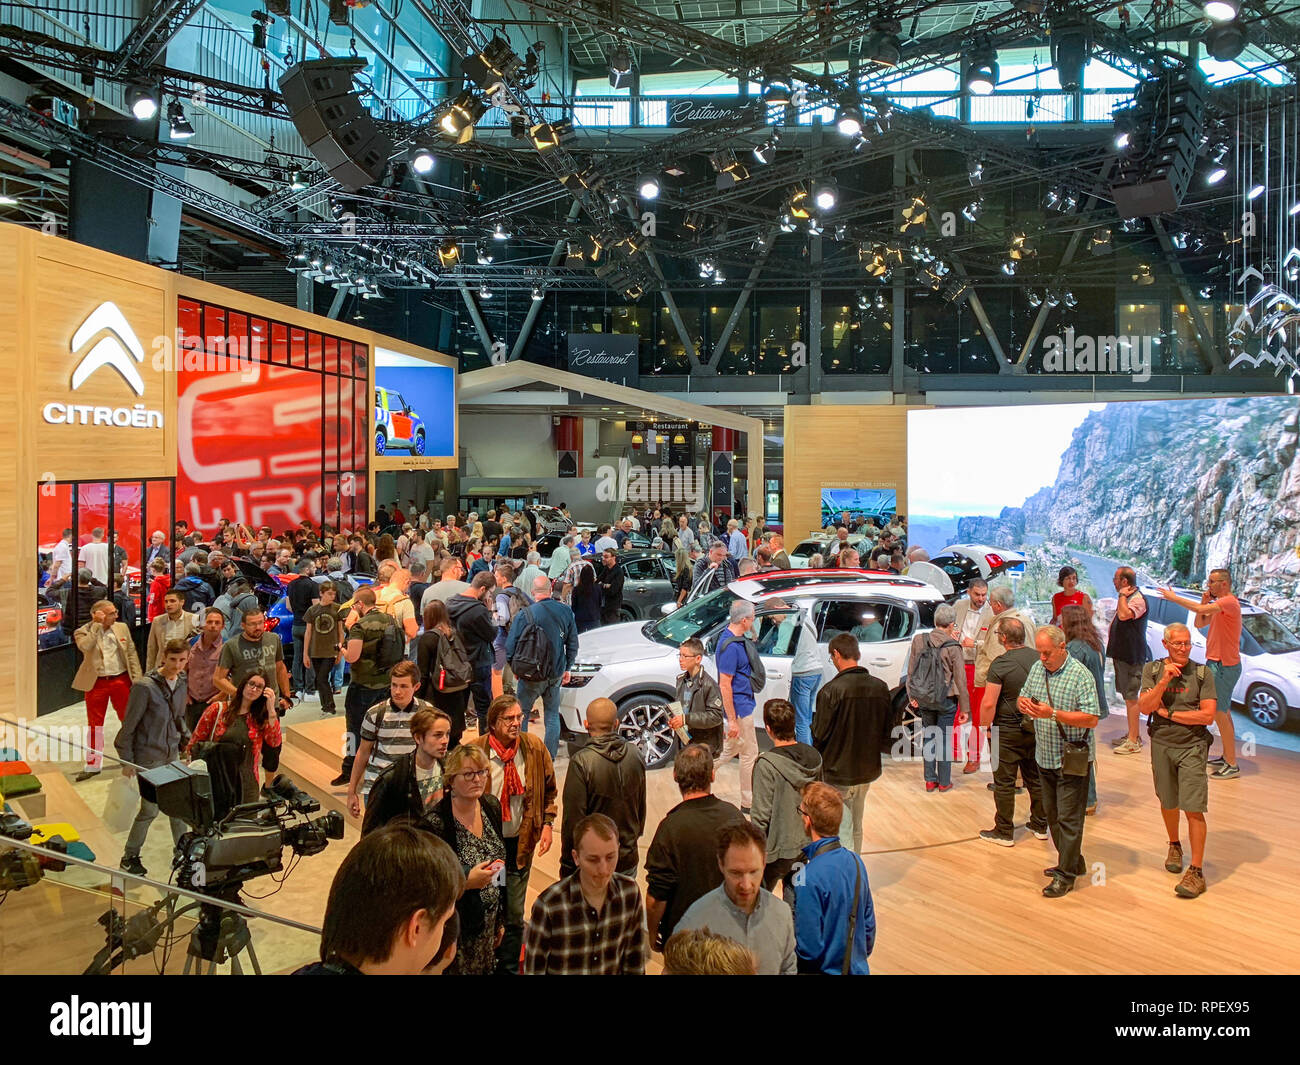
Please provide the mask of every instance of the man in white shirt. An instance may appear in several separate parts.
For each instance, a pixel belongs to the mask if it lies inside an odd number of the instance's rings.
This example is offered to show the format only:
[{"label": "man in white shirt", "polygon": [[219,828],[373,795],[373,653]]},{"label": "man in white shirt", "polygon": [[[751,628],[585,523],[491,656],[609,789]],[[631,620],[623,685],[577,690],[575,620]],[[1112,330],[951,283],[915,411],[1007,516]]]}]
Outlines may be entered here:
[{"label": "man in white shirt", "polygon": [[108,586],[109,562],[108,545],[104,538],[106,532],[100,527],[94,527],[92,531],[92,541],[80,547],[79,556],[81,567],[90,569],[98,583]]},{"label": "man in white shirt", "polygon": [[598,531],[600,534],[594,545],[596,554],[600,554],[607,550],[618,551],[618,543],[612,535],[610,526],[606,525],[602,525]]},{"label": "man in white shirt", "polygon": [[728,552],[731,557],[738,560],[747,556],[747,546],[744,535],[739,528],[738,522],[734,519],[730,519],[727,524],[728,540]]},{"label": "man in white shirt", "polygon": [[54,593],[60,596],[61,600],[66,596],[71,584],[73,574],[71,548],[73,533],[71,527],[62,531],[61,538],[54,547],[47,585],[47,592]]}]

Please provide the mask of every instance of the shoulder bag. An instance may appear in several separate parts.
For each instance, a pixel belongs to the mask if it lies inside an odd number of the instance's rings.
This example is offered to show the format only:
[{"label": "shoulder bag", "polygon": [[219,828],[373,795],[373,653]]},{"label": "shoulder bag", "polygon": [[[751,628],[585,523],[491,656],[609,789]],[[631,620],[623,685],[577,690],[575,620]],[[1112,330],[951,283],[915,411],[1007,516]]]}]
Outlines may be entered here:
[{"label": "shoulder bag", "polygon": [[[1060,721],[1055,721],[1062,743],[1061,772],[1065,775],[1077,777],[1088,777],[1090,770],[1089,744],[1085,741],[1081,742],[1068,740]],[[1044,682],[1047,689],[1048,703],[1053,704],[1046,671],[1044,667]]]}]

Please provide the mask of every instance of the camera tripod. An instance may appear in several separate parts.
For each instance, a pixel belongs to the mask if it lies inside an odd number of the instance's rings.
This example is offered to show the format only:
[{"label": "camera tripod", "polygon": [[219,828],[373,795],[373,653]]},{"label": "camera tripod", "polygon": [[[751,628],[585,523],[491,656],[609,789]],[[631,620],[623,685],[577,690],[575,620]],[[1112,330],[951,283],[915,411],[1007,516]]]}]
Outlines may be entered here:
[{"label": "camera tripod", "polygon": [[[240,954],[246,952],[253,973],[260,976],[262,972],[253,944],[251,931],[243,916],[210,903],[202,903],[197,905],[200,912],[198,926],[191,932],[182,975],[214,975],[217,965],[230,961],[230,975],[244,975],[240,961]],[[201,966],[205,960],[207,964],[206,972]]]}]

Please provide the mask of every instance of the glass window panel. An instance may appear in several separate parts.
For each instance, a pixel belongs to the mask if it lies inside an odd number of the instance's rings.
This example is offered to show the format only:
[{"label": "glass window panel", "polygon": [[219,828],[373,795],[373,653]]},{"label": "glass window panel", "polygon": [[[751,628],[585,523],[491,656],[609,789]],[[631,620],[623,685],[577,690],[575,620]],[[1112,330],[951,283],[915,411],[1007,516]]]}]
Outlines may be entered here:
[{"label": "glass window panel", "polygon": [[207,304],[204,309],[203,320],[203,327],[206,346],[209,351],[224,350],[226,330],[226,313],[224,309]]},{"label": "glass window panel", "polygon": [[328,336],[323,339],[323,369],[328,374],[337,374],[339,370],[339,342],[337,338]]},{"label": "glass window panel", "polygon": [[307,368],[318,372],[322,371],[322,335],[313,331],[307,334]]},{"label": "glass window panel", "polygon": [[270,360],[274,365],[288,365],[288,328],[282,323],[272,323],[270,331]]},{"label": "glass window panel", "polygon": [[306,330],[290,328],[289,363],[292,367],[306,368]]}]

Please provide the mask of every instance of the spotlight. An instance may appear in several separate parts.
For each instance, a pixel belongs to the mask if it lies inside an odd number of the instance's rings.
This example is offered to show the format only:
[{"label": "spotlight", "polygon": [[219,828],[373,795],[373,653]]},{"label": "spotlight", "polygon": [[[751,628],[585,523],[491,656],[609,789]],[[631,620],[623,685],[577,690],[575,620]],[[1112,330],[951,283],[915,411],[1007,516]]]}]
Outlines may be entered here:
[{"label": "spotlight", "polygon": [[147,121],[153,119],[157,114],[159,109],[157,98],[153,92],[140,86],[129,86],[125,93],[125,101],[135,118],[141,121]]},{"label": "spotlight", "polygon": [[1008,276],[1014,276],[1017,271],[1018,265],[1017,261],[1013,259],[1006,259],[1001,265],[1001,271]]},{"label": "spotlight", "polygon": [[922,196],[914,196],[909,204],[902,209],[901,218],[900,233],[906,234],[915,227],[923,229],[928,219],[928,207]]},{"label": "spotlight", "polygon": [[185,140],[191,138],[195,135],[195,130],[186,117],[179,100],[174,100],[168,107],[168,120],[171,140]]},{"label": "spotlight", "polygon": [[434,156],[426,150],[420,150],[413,156],[411,164],[412,169],[418,174],[427,174],[433,170],[435,162]]},{"label": "spotlight", "polygon": [[976,221],[982,212],[984,205],[983,197],[979,197],[968,204],[963,208],[961,213],[966,220],[972,223]]},{"label": "spotlight", "polygon": [[493,240],[504,241],[510,239],[510,233],[503,221],[498,220],[495,224],[492,236]]},{"label": "spotlight", "polygon": [[884,310],[887,306],[883,293],[877,292],[873,300],[873,307],[877,310]]},{"label": "spotlight", "polygon": [[496,91],[514,74],[523,62],[513,51],[508,41],[496,34],[480,53],[471,55],[461,60],[461,71],[488,95]]},{"label": "spotlight", "polygon": [[295,190],[302,190],[308,188],[308,182],[305,174],[302,171],[296,170],[290,174],[290,187]]},{"label": "spotlight", "polygon": [[801,188],[797,188],[792,191],[788,205],[788,211],[795,218],[801,220],[807,219],[810,214],[807,191]]},{"label": "spotlight", "polygon": [[1213,285],[1206,285],[1201,288],[1198,293],[1199,297],[1204,300],[1208,300],[1212,298],[1214,291]]},{"label": "spotlight", "polygon": [[965,74],[965,88],[971,94],[985,96],[993,92],[999,79],[999,69],[995,49],[986,44],[975,49],[970,55]]},{"label": "spotlight", "polygon": [[815,215],[811,215],[808,220],[807,230],[810,236],[821,236],[824,231],[824,227],[819,217]]},{"label": "spotlight", "polygon": [[1008,254],[1010,259],[1017,260],[1033,257],[1036,253],[1032,247],[1026,234],[1022,233],[1013,233]]},{"label": "spotlight", "polygon": [[764,71],[762,83],[762,97],[765,103],[772,105],[788,105],[792,98],[792,89],[789,77],[770,71]]},{"label": "spotlight", "polygon": [[883,245],[877,244],[869,247],[864,244],[859,250],[859,258],[869,276],[876,278],[882,277],[889,271],[888,254]]},{"label": "spotlight", "polygon": [[859,294],[857,301],[858,308],[863,311],[868,311],[871,307],[871,301],[866,292]]},{"label": "spotlight", "polygon": [[771,164],[775,157],[780,137],[779,130],[775,127],[770,130],[768,138],[753,149],[754,158],[761,164]]},{"label": "spotlight", "polygon": [[787,211],[782,213],[779,218],[779,227],[782,232],[793,232],[796,228],[796,223],[791,213]]},{"label": "spotlight", "polygon": [[510,130],[512,139],[521,141],[529,139],[529,126],[527,116],[520,114],[511,115],[510,122]]},{"label": "spotlight", "polygon": [[486,283],[484,283],[479,290],[479,298],[483,300],[487,300],[492,298],[492,292]]},{"label": "spotlight", "polygon": [[839,103],[835,117],[835,124],[840,133],[847,137],[852,137],[862,134],[864,119],[860,98],[856,92],[848,91],[840,96]]},{"label": "spotlight", "polygon": [[1112,231],[1109,229],[1103,229],[1093,234],[1091,240],[1091,251],[1094,256],[1102,255],[1113,251],[1112,238]]},{"label": "spotlight", "polygon": [[1077,300],[1073,293],[1067,290],[1062,297],[1062,301],[1068,309],[1075,309],[1077,306]]},{"label": "spotlight", "polygon": [[622,79],[631,73],[633,67],[630,49],[624,44],[619,44],[614,50],[609,61],[609,79],[611,87],[618,88]]},{"label": "spotlight", "polygon": [[1256,184],[1247,192],[1247,200],[1252,201],[1256,199],[1266,191],[1266,187],[1262,184]]},{"label": "spotlight", "polygon": [[654,199],[658,197],[660,193],[660,184],[657,176],[650,174],[641,176],[638,180],[638,190],[641,199]]},{"label": "spotlight", "polygon": [[469,90],[464,90],[446,108],[438,121],[439,128],[450,137],[462,138],[470,130],[487,109],[484,101]]},{"label": "spotlight", "polygon": [[1290,216],[1294,216],[1300,213],[1300,201],[1297,201],[1291,205],[1288,212]]},{"label": "spotlight", "polygon": [[554,125],[548,122],[544,122],[531,127],[529,131],[529,136],[535,148],[540,151],[544,151],[554,147],[559,144],[559,136]]},{"label": "spotlight", "polygon": [[583,248],[578,244],[567,242],[566,247],[565,266],[570,267],[581,267],[585,261],[585,253]]},{"label": "spotlight", "polygon": [[1092,42],[1090,29],[1086,25],[1071,21],[1067,18],[1053,24],[1051,28],[1051,50],[1052,62],[1057,71],[1061,87],[1065,92],[1075,92],[1082,88],[1084,69],[1090,57]]},{"label": "spotlight", "polygon": [[1066,190],[1062,203],[1061,209],[1063,213],[1068,213],[1074,211],[1078,205],[1078,201],[1077,194],[1072,190]]},{"label": "spotlight", "polygon": [[1172,246],[1178,250],[1186,250],[1190,234],[1185,231],[1180,231],[1170,235],[1170,241]]},{"label": "spotlight", "polygon": [[706,279],[712,277],[716,271],[716,265],[712,259],[704,258],[699,261],[699,278]]},{"label": "spotlight", "polygon": [[901,58],[901,51],[899,35],[902,26],[898,21],[881,20],[873,23],[873,31],[867,40],[864,51],[868,60],[882,66],[891,67],[898,65]]},{"label": "spotlight", "polygon": [[833,210],[838,200],[838,192],[837,183],[832,179],[822,179],[814,184],[812,193],[814,202],[821,211]]},{"label": "spotlight", "polygon": [[542,288],[536,285],[532,287],[531,298],[533,302],[539,302],[543,300],[544,296]]},{"label": "spotlight", "polygon": [[1041,306],[1043,302],[1043,297],[1033,290],[1029,290],[1026,294],[1027,301],[1031,307],[1037,308]]},{"label": "spotlight", "polygon": [[1217,184],[1223,180],[1227,174],[1227,169],[1220,165],[1214,165],[1206,176],[1206,183],[1212,185]]},{"label": "spotlight", "polygon": [[1227,22],[1236,18],[1239,8],[1238,0],[1207,0],[1203,5],[1203,11],[1206,17],[1216,22]]},{"label": "spotlight", "polygon": [[480,240],[476,246],[476,251],[477,261],[482,264],[491,264],[494,260],[494,256],[489,242],[485,240]]},{"label": "spotlight", "polygon": [[1059,204],[1061,200],[1061,196],[1060,191],[1056,188],[1050,188],[1044,199],[1044,207],[1047,209],[1055,209]]},{"label": "spotlight", "polygon": [[1131,279],[1135,284],[1142,285],[1150,285],[1154,283],[1155,279],[1149,263],[1139,263],[1135,273],[1131,274]]},{"label": "spotlight", "polygon": [[1122,221],[1120,228],[1122,232],[1131,233],[1143,232],[1145,228],[1141,218],[1129,218]]},{"label": "spotlight", "polygon": [[1204,42],[1207,50],[1213,58],[1221,62],[1226,62],[1236,59],[1244,49],[1249,41],[1246,27],[1234,18],[1211,26],[1204,35]]},{"label": "spotlight", "polygon": [[714,153],[710,158],[710,163],[717,174],[716,183],[716,188],[721,191],[732,187],[747,179],[750,175],[748,169],[742,164],[734,151],[729,149],[725,149]]},{"label": "spotlight", "polygon": [[439,261],[445,267],[455,266],[460,261],[460,252],[459,245],[454,241],[448,240],[438,247],[438,253]]},{"label": "spotlight", "polygon": [[970,164],[968,171],[968,178],[971,185],[976,186],[982,183],[984,175],[984,164],[983,160],[977,159]]}]

